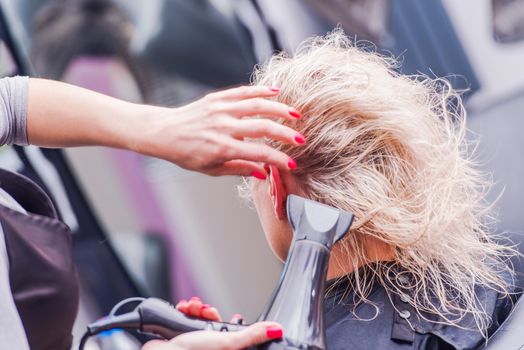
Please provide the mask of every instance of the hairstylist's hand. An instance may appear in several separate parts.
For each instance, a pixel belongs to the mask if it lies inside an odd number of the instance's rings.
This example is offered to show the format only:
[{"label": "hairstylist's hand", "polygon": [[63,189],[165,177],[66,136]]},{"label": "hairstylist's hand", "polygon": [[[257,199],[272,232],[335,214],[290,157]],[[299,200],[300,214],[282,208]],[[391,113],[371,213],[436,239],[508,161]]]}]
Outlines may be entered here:
[{"label": "hairstylist's hand", "polygon": [[[261,163],[273,164],[283,169],[296,167],[295,162],[286,155],[264,144],[245,142],[244,138],[267,138],[298,145],[305,143],[302,135],[272,119],[295,119],[300,117],[297,111],[286,105],[266,99],[278,95],[278,89],[260,86],[245,86],[212,93],[197,101],[179,108],[165,108],[130,103],[74,86],[49,80],[30,79],[28,96],[27,131],[29,143],[43,147],[63,147],[97,145],[127,149],[167,160],[185,168],[211,175],[250,175],[265,179],[266,173]],[[248,118],[261,115],[263,118]]]},{"label": "hairstylist's hand", "polygon": [[[243,86],[209,94],[197,101],[183,107],[172,109],[152,107],[147,117],[147,123],[142,130],[145,142],[137,143],[137,151],[168,160],[184,168],[201,172],[210,175],[241,175],[265,178],[266,172],[260,162],[273,164],[283,169],[296,168],[295,162],[283,153],[263,144],[244,141],[244,138],[260,138],[264,137],[298,145],[305,143],[303,136],[294,130],[273,120],[282,118],[295,120],[301,116],[293,108],[281,103],[265,99],[278,94],[278,89],[261,86]],[[248,118],[260,115],[264,118]]]},{"label": "hairstylist's hand", "polygon": [[281,338],[283,334],[282,328],[277,323],[271,322],[260,322],[252,325],[241,331],[232,332],[201,331],[186,333],[178,336],[169,341],[161,341],[157,340],[151,341],[145,344],[142,350],[224,350],[226,349],[231,350],[242,349],[272,340]]}]

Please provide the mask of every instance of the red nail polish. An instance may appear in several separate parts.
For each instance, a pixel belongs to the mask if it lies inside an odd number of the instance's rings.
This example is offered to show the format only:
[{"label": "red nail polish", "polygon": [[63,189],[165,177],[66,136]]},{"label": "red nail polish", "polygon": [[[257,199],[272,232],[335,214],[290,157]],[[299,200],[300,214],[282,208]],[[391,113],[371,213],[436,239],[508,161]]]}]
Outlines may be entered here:
[{"label": "red nail polish", "polygon": [[269,87],[270,91],[275,92],[279,92],[280,90],[280,88],[278,87],[273,87],[275,86],[271,87],[270,88]]},{"label": "red nail polish", "polygon": [[203,311],[211,307],[210,306],[209,304],[203,304],[200,309],[199,317],[202,318],[203,318]]},{"label": "red nail polish", "polygon": [[266,336],[270,339],[277,339],[282,338],[283,334],[283,330],[279,327],[271,326],[266,329]]},{"label": "red nail polish", "polygon": [[305,143],[305,139],[303,135],[299,134],[297,134],[294,139],[298,144],[303,144]]},{"label": "red nail polish", "polygon": [[292,117],[299,119],[301,118],[301,114],[295,109],[291,107],[288,112]]},{"label": "red nail polish", "polygon": [[296,161],[292,159],[291,158],[288,162],[288,166],[291,170],[295,170],[297,167]]},{"label": "red nail polish", "polygon": [[251,175],[256,178],[261,180],[265,180],[267,177],[267,175],[259,171],[256,170],[252,172]]},{"label": "red nail polish", "polygon": [[202,300],[198,297],[193,297],[189,300],[194,301],[200,301]]}]

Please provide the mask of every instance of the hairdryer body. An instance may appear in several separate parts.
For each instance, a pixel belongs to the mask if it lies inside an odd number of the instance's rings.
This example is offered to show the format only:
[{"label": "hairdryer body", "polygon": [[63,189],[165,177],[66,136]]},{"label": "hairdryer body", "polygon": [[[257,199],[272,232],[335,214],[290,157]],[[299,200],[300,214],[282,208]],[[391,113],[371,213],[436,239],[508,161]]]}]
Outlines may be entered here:
[{"label": "hairdryer body", "polygon": [[[281,349],[325,349],[324,314],[323,304],[326,279],[330,255],[333,244],[342,239],[349,230],[353,219],[353,214],[293,195],[287,197],[287,216],[293,230],[293,239],[282,275],[266,307],[259,317],[259,321],[269,320],[282,324],[285,334],[283,339],[256,347],[260,349],[274,350]],[[222,322],[206,321],[185,316],[168,303],[157,298],[150,298],[141,302],[132,312],[103,319],[88,325],[88,334],[93,335],[114,328],[132,329],[155,334],[167,339],[186,332],[200,330],[237,331],[247,326]]]},{"label": "hairdryer body", "polygon": [[329,259],[329,253],[325,247],[319,244],[313,244],[309,242],[295,242],[290,252],[288,261],[284,273],[285,278],[281,279],[275,290],[273,295],[268,304],[266,310],[260,315],[259,320],[272,320],[280,323],[285,331],[285,336],[282,340],[265,344],[258,348],[265,349],[325,349],[325,342],[323,308],[323,303],[325,288],[325,280]]},{"label": "hairdryer body", "polygon": [[273,350],[280,349],[325,349],[324,312],[323,303],[325,291],[325,284],[331,251],[333,244],[342,239],[349,230],[353,219],[353,215],[291,194],[287,199],[287,215],[293,230],[293,239],[281,278],[266,308],[262,313],[259,320],[269,320],[279,322],[285,331],[285,337],[281,340],[265,344],[260,348]]}]

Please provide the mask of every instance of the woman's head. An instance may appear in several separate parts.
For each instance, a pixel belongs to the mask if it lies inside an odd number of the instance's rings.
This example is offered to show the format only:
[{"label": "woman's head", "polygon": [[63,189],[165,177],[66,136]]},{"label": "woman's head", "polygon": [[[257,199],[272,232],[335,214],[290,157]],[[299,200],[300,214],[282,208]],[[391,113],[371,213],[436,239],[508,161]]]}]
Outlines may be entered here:
[{"label": "woman's head", "polygon": [[[497,263],[507,257],[509,249],[495,243],[486,228],[486,204],[483,198],[487,186],[483,175],[474,167],[465,142],[465,115],[460,98],[447,81],[420,76],[405,76],[398,73],[396,60],[357,47],[339,29],[327,36],[306,41],[294,56],[277,55],[254,73],[254,84],[281,87],[276,100],[298,108],[303,117],[292,126],[304,134],[307,141],[305,146],[297,147],[274,142],[273,146],[287,153],[299,164],[294,172],[273,170],[269,181],[252,185],[254,196],[264,229],[274,250],[280,258],[284,258],[292,235],[281,207],[287,193],[297,193],[314,200],[354,213],[356,220],[347,238],[338,245],[335,264],[355,270],[365,262],[393,259],[402,270],[412,276],[412,302],[420,310],[459,317],[468,312],[473,313],[480,328],[485,328],[487,317],[475,303],[473,286],[480,285],[505,292],[505,284],[499,274],[506,265]],[[390,292],[399,292],[387,282],[391,275],[378,267],[375,275]],[[366,284],[372,283],[356,276],[356,289],[365,297]],[[440,304],[439,308],[431,303],[435,296]]]}]

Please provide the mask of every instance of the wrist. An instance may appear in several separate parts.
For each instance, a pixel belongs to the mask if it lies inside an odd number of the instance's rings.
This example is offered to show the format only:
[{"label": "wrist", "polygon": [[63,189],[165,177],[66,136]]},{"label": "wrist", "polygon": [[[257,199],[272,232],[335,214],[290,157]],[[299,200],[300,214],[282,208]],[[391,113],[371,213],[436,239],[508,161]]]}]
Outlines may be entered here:
[{"label": "wrist", "polygon": [[162,131],[162,127],[161,123],[162,117],[165,113],[166,108],[154,106],[135,104],[130,103],[119,122],[114,124],[114,129],[113,134],[118,143],[116,147],[139,153],[146,155],[156,155],[159,151],[155,149],[156,145],[155,141],[159,136]]},{"label": "wrist", "polygon": [[147,129],[148,121],[151,117],[152,113],[151,109],[154,107],[138,104],[130,104],[128,108],[127,115],[121,126],[121,130],[120,141],[123,149],[129,150],[135,152],[141,152],[145,139],[144,135]]}]

